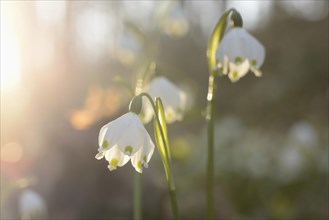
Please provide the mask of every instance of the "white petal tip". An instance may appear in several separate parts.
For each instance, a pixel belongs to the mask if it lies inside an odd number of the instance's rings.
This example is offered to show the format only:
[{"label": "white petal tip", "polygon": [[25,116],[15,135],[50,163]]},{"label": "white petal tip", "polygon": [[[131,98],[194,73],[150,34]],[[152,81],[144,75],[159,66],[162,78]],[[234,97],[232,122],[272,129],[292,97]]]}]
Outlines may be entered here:
[{"label": "white petal tip", "polygon": [[108,169],[111,171],[116,170],[117,166],[110,166],[109,164]]},{"label": "white petal tip", "polygon": [[137,172],[142,174],[143,170],[142,168],[140,169],[136,169],[135,167],[135,169]]},{"label": "white petal tip", "polygon": [[237,78],[229,75],[229,78],[232,83],[238,82],[237,81],[241,78]]},{"label": "white petal tip", "polygon": [[143,167],[146,168],[148,168],[148,164],[147,163],[143,163]]},{"label": "white petal tip", "polygon": [[252,70],[255,76],[257,77],[261,77],[262,76],[262,72],[260,70],[256,69],[254,70]]},{"label": "white petal tip", "polygon": [[103,152],[99,152],[95,157],[98,161],[99,160],[103,158],[104,157],[104,153]]}]

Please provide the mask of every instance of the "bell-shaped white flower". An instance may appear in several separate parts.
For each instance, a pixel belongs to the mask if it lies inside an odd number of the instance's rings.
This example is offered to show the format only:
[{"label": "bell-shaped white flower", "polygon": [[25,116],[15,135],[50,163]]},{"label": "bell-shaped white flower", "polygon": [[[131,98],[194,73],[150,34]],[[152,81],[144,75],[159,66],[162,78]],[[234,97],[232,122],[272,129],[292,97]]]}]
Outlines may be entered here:
[{"label": "bell-shaped white flower", "polygon": [[260,77],[262,74],[260,68],[264,62],[265,58],[265,49],[263,45],[255,38],[244,29],[239,27],[235,27],[228,31],[224,36],[218,47],[217,54],[223,69],[223,74],[228,74],[228,76],[232,82],[235,82],[248,73],[250,69],[256,76]]},{"label": "bell-shaped white flower", "polygon": [[154,149],[154,145],[149,135],[138,116],[134,112],[129,112],[102,127],[99,134],[99,145],[98,154],[96,155],[96,159],[102,159],[105,155],[105,158],[109,163],[108,167],[110,171],[115,170],[118,166],[120,167],[124,165],[131,159],[132,164],[136,170],[138,172],[142,173],[143,167],[148,167],[148,163],[153,155]]},{"label": "bell-shaped white flower", "polygon": [[[171,123],[182,120],[184,112],[186,108],[186,100],[187,98],[185,92],[179,88],[167,79],[164,77],[158,77],[153,79],[149,85],[143,90],[147,93],[154,99],[156,97],[160,97],[163,103],[166,121],[167,123]],[[154,114],[152,107],[148,100],[144,96],[143,101],[143,110],[142,108],[143,116],[143,122],[148,123],[152,118]]]},{"label": "bell-shaped white flower", "polygon": [[28,189],[24,190],[19,198],[19,209],[22,219],[38,219],[45,218],[47,214],[47,210],[46,205],[43,199],[39,194],[32,190]]}]

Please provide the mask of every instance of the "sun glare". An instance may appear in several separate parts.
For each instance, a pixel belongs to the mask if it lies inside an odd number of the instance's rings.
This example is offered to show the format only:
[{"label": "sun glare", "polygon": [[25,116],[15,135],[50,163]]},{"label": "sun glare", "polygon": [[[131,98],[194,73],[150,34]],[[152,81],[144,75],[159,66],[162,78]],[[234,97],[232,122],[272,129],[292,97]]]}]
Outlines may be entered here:
[{"label": "sun glare", "polygon": [[1,61],[1,91],[5,91],[17,88],[20,82],[20,52],[18,46],[17,39],[13,33],[13,31],[11,27],[12,23],[10,23],[10,19],[9,14],[10,9],[9,5],[1,3]]}]

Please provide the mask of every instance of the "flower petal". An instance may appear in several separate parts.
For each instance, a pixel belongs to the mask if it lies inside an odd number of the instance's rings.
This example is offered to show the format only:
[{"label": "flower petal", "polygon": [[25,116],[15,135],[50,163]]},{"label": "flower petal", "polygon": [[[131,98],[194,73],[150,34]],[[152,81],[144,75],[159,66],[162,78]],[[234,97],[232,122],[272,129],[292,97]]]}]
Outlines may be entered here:
[{"label": "flower petal", "polygon": [[253,72],[255,76],[260,77],[262,76],[262,74],[261,70],[257,69],[257,68],[252,66],[251,68],[250,68],[252,72]]},{"label": "flower petal", "polygon": [[98,141],[99,147],[102,147],[104,140],[105,136],[109,126],[108,127],[108,123],[107,125],[103,126],[100,131]]},{"label": "flower petal", "polygon": [[[151,153],[152,156],[154,149],[154,145],[151,139],[144,126],[137,115],[134,113],[128,113],[111,122],[106,125],[100,130],[99,141],[100,146],[98,150],[98,154],[96,155],[96,159],[102,159],[105,155],[105,158],[109,163],[108,167],[110,171],[114,170],[118,167],[125,165],[130,159],[130,155],[133,155],[134,160],[132,163],[138,172],[142,172],[142,165],[145,164],[145,168],[150,157],[146,156]],[[145,156],[144,162],[143,159],[144,154]]]},{"label": "flower petal", "polygon": [[230,63],[229,65],[230,69],[229,77],[232,82],[236,82],[237,81],[242,77],[248,73],[250,65],[248,60],[245,60],[243,63],[238,65],[234,63]]},{"label": "flower petal", "polygon": [[94,157],[98,160],[99,160],[103,158],[105,154],[105,152],[101,151]]},{"label": "flower petal", "polygon": [[221,63],[223,63],[226,55],[228,59],[231,63],[237,59],[235,58],[239,58],[240,62],[245,60],[247,57],[247,51],[248,49],[246,40],[244,37],[244,29],[240,28],[233,28],[226,33],[220,43],[217,51],[217,55]]},{"label": "flower petal", "polygon": [[153,154],[154,150],[155,147],[153,142],[148,133],[145,134],[144,142],[144,146],[137,152],[132,156],[131,161],[131,162],[133,166],[137,172],[142,173],[143,171],[143,167],[146,168],[148,167],[148,163],[150,160]]},{"label": "flower petal", "polygon": [[143,100],[142,107],[142,117],[143,123],[147,124],[148,123],[152,120],[154,113],[153,114],[153,109],[150,103],[149,104],[149,100],[145,97],[143,97],[142,100]]},{"label": "flower petal", "polygon": [[111,150],[106,151],[105,156],[106,159],[109,163],[108,167],[110,170],[111,171],[116,169],[118,165],[120,167],[124,165],[129,161],[130,157],[125,155],[124,154],[117,146],[115,146],[110,149]]},{"label": "flower petal", "polygon": [[243,76],[248,72],[246,69],[247,64],[243,62],[247,60],[249,61],[249,66],[256,76],[261,76],[261,72],[259,69],[264,62],[265,58],[265,49],[263,45],[254,37],[245,30],[246,29],[235,27],[237,28],[233,28],[226,33],[220,43],[217,51],[217,55],[222,64],[223,70],[223,74],[227,74],[229,66],[229,77],[233,83]]},{"label": "flower petal", "polygon": [[133,167],[134,167],[137,172],[142,173],[143,171],[142,160],[142,156],[143,148],[142,148],[134,154],[131,158],[131,162]]},{"label": "flower petal", "polygon": [[121,136],[117,143],[118,146],[122,152],[129,154],[133,154],[140,149],[143,145],[144,138],[144,134],[147,133],[142,123],[139,118],[136,114],[132,113],[133,114],[130,118],[130,123],[125,129],[121,131]]},{"label": "flower petal", "polygon": [[144,163],[146,163],[147,164],[150,160],[153,154],[155,146],[152,140],[149,135],[150,134],[146,134],[145,146],[143,150],[143,159]]},{"label": "flower petal", "polygon": [[107,126],[108,129],[107,130],[105,134],[104,140],[100,146],[101,146],[103,145],[105,140],[108,142],[104,144],[109,146],[105,148],[108,149],[112,147],[118,143],[127,127],[130,125],[132,120],[136,115],[135,113],[129,112],[116,119],[112,121],[103,127]]},{"label": "flower petal", "polygon": [[257,68],[260,68],[264,62],[265,58],[265,49],[263,45],[255,38],[247,32],[245,30],[246,36],[246,40],[248,43],[248,52],[247,56],[249,60],[251,65]]},{"label": "flower petal", "polygon": [[[158,78],[154,78],[150,84],[145,90],[152,98],[159,97],[161,98],[164,108],[165,113],[168,114],[173,113],[169,111],[175,111],[176,109],[180,109],[181,111],[185,111],[186,107],[186,96],[183,90],[180,89],[167,79],[164,77],[156,77]],[[142,120],[147,122],[150,121],[153,115],[153,110],[150,104],[145,104],[147,105],[143,106],[144,120]],[[167,120],[167,123],[171,123],[177,120],[176,114],[172,114],[172,116],[171,120]]]},{"label": "flower petal", "polygon": [[224,75],[227,75],[228,73],[229,60],[227,56],[225,55],[223,59],[223,70],[222,71]]}]

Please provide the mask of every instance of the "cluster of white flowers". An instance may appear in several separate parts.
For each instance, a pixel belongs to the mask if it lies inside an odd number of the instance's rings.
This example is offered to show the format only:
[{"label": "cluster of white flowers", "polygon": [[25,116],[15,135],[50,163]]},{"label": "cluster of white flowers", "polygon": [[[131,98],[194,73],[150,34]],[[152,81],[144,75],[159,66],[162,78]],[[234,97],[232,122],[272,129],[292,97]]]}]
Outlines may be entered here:
[{"label": "cluster of white flowers", "polygon": [[238,81],[241,77],[245,76],[250,69],[256,76],[260,77],[262,74],[260,68],[264,62],[265,58],[265,50],[264,46],[244,29],[239,27],[235,27],[228,31],[224,36],[218,47],[217,54],[223,69],[223,74],[228,74],[228,76],[232,82]]},{"label": "cluster of white flowers", "polygon": [[[99,148],[96,158],[101,160],[104,156],[109,163],[108,167],[111,171],[126,164],[131,158],[131,162],[136,171],[142,173],[143,169],[147,167],[154,151],[154,145],[149,135],[143,125],[137,114],[130,112],[107,124],[101,128],[99,136]],[[261,76],[260,68],[264,61],[265,57],[265,50],[261,43],[242,28],[236,27],[228,31],[224,36],[217,50],[217,55],[221,65],[223,74],[228,76],[233,83],[237,81],[251,70],[257,76]],[[171,123],[182,120],[184,111],[186,110],[186,94],[172,83],[164,77],[158,77],[153,79],[149,85],[144,88],[144,92],[149,94],[153,98],[160,97],[164,107],[166,122]],[[147,99],[143,97],[142,104],[142,119],[145,124],[151,121],[154,115],[153,108]]]}]

